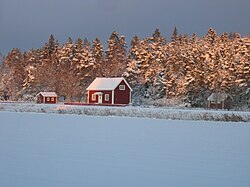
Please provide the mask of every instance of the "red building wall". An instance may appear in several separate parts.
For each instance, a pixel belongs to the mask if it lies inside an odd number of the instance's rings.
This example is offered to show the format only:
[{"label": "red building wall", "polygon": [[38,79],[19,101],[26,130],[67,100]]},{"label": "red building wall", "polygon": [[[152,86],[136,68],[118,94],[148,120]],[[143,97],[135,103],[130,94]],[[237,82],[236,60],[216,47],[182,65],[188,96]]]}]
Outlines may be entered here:
[{"label": "red building wall", "polygon": [[[57,97],[51,97],[45,97],[45,103],[50,104],[56,104],[57,102]],[[49,98],[49,102],[47,99]],[[52,99],[52,98],[53,98],[53,102]]]},{"label": "red building wall", "polygon": [[[91,90],[87,93],[89,93],[88,99],[88,103],[98,103],[98,95],[95,96],[96,100],[93,101],[92,99],[92,95],[97,92],[101,92],[103,93],[102,98],[102,103],[108,104],[112,104],[112,91],[95,90],[94,90]],[[108,94],[109,96],[109,101],[105,101],[105,94]]]},{"label": "red building wall", "polygon": [[[128,104],[130,103],[131,91],[127,85],[123,80],[116,88],[114,91],[114,104]],[[125,90],[121,90],[119,89],[119,85],[125,85]]]},{"label": "red building wall", "polygon": [[[56,104],[57,102],[57,97],[46,97],[44,98],[42,95],[39,95],[37,98],[37,103],[41,103],[52,104]],[[46,99],[49,98],[49,101]],[[44,100],[45,98],[45,101]]]},{"label": "red building wall", "polygon": [[208,106],[209,108],[216,109],[230,109],[231,108],[231,104],[230,104],[229,100],[225,100],[223,104],[223,102],[218,103],[209,101]]}]

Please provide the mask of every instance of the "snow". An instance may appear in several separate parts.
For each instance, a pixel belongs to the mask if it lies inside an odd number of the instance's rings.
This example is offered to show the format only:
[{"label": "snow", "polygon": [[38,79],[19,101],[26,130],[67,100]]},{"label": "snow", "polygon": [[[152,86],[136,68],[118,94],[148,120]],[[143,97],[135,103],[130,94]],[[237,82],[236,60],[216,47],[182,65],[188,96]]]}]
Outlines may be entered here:
[{"label": "snow", "polygon": [[40,95],[40,94],[45,97],[57,97],[57,94],[54,92],[40,92],[36,95]]},{"label": "snow", "polygon": [[45,104],[23,103],[16,103],[0,102],[0,111],[23,112],[49,113],[66,114],[90,115],[95,116],[113,116],[134,117],[145,118],[164,119],[187,120],[195,120],[218,121],[237,121],[250,122],[250,112],[248,111],[242,112],[238,111],[216,110],[209,110],[201,109],[197,110],[193,109],[164,108],[153,108],[155,107],[147,108],[130,106],[126,107],[118,107],[96,106],[80,106],[57,104]]},{"label": "snow", "polygon": [[172,186],[179,187],[188,186],[196,187],[205,186],[250,187],[250,123],[189,121],[181,120],[161,120],[140,118],[89,116],[48,114],[28,113],[0,112],[0,186],[14,187],[18,186],[33,187],[52,187],[81,186],[136,187],[140,186],[147,187],[155,186],[159,187]]},{"label": "snow", "polygon": [[[114,78],[97,78],[91,83],[87,89],[88,90],[113,90],[123,81],[125,81],[128,86],[129,86],[125,79],[122,77],[118,77]],[[130,89],[132,90],[131,87]]]}]

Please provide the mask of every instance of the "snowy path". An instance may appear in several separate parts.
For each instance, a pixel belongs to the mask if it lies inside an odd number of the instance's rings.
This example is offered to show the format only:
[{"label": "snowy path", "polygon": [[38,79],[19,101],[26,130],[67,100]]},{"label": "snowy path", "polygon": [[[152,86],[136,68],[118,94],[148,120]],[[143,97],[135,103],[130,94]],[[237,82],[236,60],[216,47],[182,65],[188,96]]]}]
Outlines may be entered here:
[{"label": "snowy path", "polygon": [[115,187],[164,187],[168,186],[181,187],[209,187],[213,186],[228,187],[250,187],[250,123],[183,121],[161,120],[137,118],[105,117],[68,115],[0,112],[0,186],[7,187],[23,186],[28,187],[56,187],[77,186],[96,187],[100,186]]}]

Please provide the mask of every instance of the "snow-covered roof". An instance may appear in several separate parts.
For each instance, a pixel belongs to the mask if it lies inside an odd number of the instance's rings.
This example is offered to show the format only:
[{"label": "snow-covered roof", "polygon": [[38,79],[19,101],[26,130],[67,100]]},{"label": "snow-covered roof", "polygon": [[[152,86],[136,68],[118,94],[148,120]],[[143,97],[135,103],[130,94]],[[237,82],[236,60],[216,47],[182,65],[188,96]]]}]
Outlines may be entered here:
[{"label": "snow-covered roof", "polygon": [[228,96],[226,93],[212,93],[208,98],[207,100],[212,102],[216,102],[219,103],[226,100]]},{"label": "snow-covered roof", "polygon": [[127,84],[131,91],[132,91],[131,87],[129,85],[123,77],[117,77],[115,78],[97,78],[91,83],[87,89],[88,90],[114,90],[123,80]]},{"label": "snow-covered roof", "polygon": [[36,95],[38,96],[39,95],[41,95],[45,97],[57,97],[57,94],[54,92],[40,92]]}]

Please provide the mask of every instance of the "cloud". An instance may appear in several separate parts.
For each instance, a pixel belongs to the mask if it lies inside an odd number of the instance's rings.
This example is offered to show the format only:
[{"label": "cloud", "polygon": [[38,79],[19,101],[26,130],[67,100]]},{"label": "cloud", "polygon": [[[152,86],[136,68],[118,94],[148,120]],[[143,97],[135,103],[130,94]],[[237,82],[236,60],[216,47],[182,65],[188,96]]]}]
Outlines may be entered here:
[{"label": "cloud", "polygon": [[73,38],[78,37],[88,37],[90,40],[98,36],[104,42],[112,31],[116,30],[121,34],[128,36],[137,34],[142,37],[152,34],[156,27],[160,29],[164,35],[171,34],[174,26],[177,26],[179,32],[191,34],[195,32],[199,35],[205,34],[209,27],[213,27],[219,32],[217,33],[235,31],[244,34],[248,34],[250,26],[246,19],[250,16],[249,8],[250,4],[250,0],[241,0],[237,1],[231,0],[212,0],[208,1],[198,0],[118,0],[64,0],[0,0],[0,51],[7,51],[13,47],[20,47],[26,50],[33,47],[39,47],[47,41],[49,34],[54,34],[58,39],[64,41],[69,35]]}]

